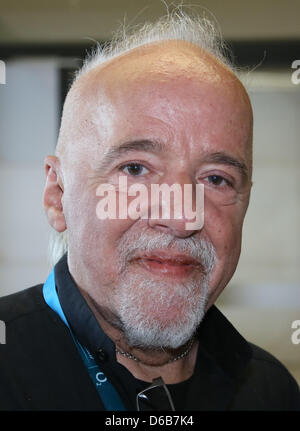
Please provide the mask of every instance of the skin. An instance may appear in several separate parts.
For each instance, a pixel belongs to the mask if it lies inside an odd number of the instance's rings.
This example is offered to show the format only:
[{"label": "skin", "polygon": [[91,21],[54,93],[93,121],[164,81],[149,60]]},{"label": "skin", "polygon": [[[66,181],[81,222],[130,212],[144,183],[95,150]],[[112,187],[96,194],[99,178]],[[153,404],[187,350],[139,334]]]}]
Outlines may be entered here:
[{"label": "skin", "polygon": [[[210,279],[207,309],[213,304],[235,272],[240,253],[243,222],[250,198],[252,163],[252,111],[248,96],[240,81],[219,61],[196,46],[180,41],[169,41],[135,49],[96,68],[79,78],[69,93],[66,101],[56,156],[48,156],[44,162],[47,178],[44,196],[44,204],[50,225],[60,233],[68,228],[68,263],[71,274],[104,330],[120,349],[132,353],[143,361],[138,363],[117,354],[117,360],[125,366],[138,378],[149,381],[160,375],[168,383],[181,382],[193,374],[197,350],[197,342],[187,357],[168,365],[167,360],[184,350],[167,349],[163,351],[139,349],[129,346],[123,333],[111,324],[118,313],[118,293],[116,286],[121,276],[118,265],[117,245],[124,235],[139,233],[143,228],[152,233],[163,232],[178,238],[205,238],[215,246],[217,261]],[[99,220],[96,216],[96,207],[99,199],[96,195],[96,188],[101,183],[117,184],[119,175],[127,175],[129,185],[139,181],[149,187],[151,183],[205,184],[205,221],[202,229],[191,231],[185,229],[186,218],[184,214],[181,219],[135,220]],[[139,139],[145,139],[161,143],[162,151],[158,154],[147,151],[133,151],[116,159],[104,169],[100,166],[106,151],[123,143]],[[222,152],[236,159],[245,166],[247,176],[243,179],[237,166],[210,160],[212,154]],[[147,168],[144,174],[134,177],[119,167],[135,160]],[[180,306],[175,304],[173,310],[159,310],[156,318],[161,319],[180,313]],[[219,175],[233,182],[230,188],[223,180],[218,186],[211,183],[211,175]],[[133,264],[129,269],[133,273],[142,270]],[[191,270],[191,277],[198,273]]]}]

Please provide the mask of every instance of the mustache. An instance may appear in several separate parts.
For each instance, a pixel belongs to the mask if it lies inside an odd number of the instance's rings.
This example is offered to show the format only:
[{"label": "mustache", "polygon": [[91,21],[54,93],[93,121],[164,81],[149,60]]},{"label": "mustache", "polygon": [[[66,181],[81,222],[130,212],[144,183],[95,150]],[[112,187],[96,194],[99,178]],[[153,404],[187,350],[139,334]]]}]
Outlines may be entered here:
[{"label": "mustache", "polygon": [[177,238],[172,235],[160,232],[154,235],[142,230],[141,232],[133,234],[127,234],[121,241],[118,247],[119,255],[121,259],[121,264],[125,267],[128,262],[136,257],[143,252],[147,253],[159,250],[166,250],[184,253],[187,257],[191,257],[201,264],[206,274],[209,274],[212,270],[216,261],[216,252],[214,247],[211,242],[203,238],[187,237],[189,238]]}]

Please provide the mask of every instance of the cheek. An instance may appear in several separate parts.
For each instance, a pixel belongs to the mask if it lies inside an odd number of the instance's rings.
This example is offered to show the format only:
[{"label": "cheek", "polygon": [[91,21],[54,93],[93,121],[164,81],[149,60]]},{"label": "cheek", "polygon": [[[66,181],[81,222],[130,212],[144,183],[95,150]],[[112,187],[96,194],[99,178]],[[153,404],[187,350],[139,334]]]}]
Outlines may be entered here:
[{"label": "cheek", "polygon": [[245,211],[239,203],[232,205],[217,205],[207,199],[205,201],[204,226],[205,232],[209,237],[216,249],[218,258],[221,258],[224,254],[227,255],[233,252],[235,248],[240,249],[242,228]]},{"label": "cheek", "polygon": [[213,295],[219,294],[229,281],[234,273],[238,262],[241,246],[241,237],[244,214],[244,212],[238,205],[224,206],[215,206],[208,202],[206,205],[204,229],[205,234],[215,247],[217,257],[217,261],[212,275],[211,286],[211,290]]},{"label": "cheek", "polygon": [[70,192],[65,194],[64,201],[64,207],[68,233],[69,252],[79,260],[79,259],[93,272],[97,272],[100,277],[110,279],[118,272],[118,257],[116,254],[116,247],[120,238],[130,228],[133,221],[129,219],[122,220],[118,219],[101,219],[97,211],[97,207],[101,198],[96,195],[96,191],[85,187],[74,187]]}]

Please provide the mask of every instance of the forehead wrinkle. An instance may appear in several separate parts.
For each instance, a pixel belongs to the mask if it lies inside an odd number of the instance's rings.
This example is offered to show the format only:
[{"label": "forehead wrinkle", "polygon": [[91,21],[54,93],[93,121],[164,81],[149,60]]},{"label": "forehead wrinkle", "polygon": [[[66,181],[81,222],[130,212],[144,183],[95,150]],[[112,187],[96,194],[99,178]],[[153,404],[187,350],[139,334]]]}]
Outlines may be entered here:
[{"label": "forehead wrinkle", "polygon": [[161,152],[163,148],[162,144],[156,141],[146,140],[136,140],[132,141],[128,141],[123,143],[118,146],[115,146],[107,150],[104,155],[104,158],[108,158],[115,157],[122,154],[127,153],[131,151],[146,151],[153,152],[158,153],[156,152]]}]

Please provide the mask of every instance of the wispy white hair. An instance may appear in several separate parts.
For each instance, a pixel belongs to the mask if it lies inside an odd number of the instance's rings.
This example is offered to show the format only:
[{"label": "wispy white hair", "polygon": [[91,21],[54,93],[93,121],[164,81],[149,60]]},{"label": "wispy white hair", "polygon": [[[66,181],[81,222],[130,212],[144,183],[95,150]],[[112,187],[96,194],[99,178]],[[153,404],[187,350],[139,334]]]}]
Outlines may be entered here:
[{"label": "wispy white hair", "polygon": [[[123,24],[120,29],[115,32],[111,40],[104,44],[98,44],[87,57],[84,62],[82,67],[77,72],[75,76],[74,83],[82,76],[98,66],[118,56],[138,47],[152,43],[170,40],[180,40],[195,44],[211,54],[231,70],[234,74],[236,71],[230,59],[230,51],[221,36],[221,34],[216,25],[210,20],[196,14],[186,13],[181,6],[177,6],[171,11],[167,10],[167,15],[162,17],[152,24],[148,22],[138,26],[127,27]],[[49,251],[49,262],[52,267],[67,250],[68,246],[67,239],[67,231],[61,233],[51,232]]]},{"label": "wispy white hair", "polygon": [[58,232],[53,229],[52,229],[50,233],[49,243],[48,250],[48,259],[50,268],[52,268],[67,251],[68,250],[67,231],[67,230],[63,232]]},{"label": "wispy white hair", "polygon": [[182,6],[178,6],[153,23],[147,22],[143,24],[130,27],[123,25],[114,33],[112,38],[109,42],[102,44],[97,44],[91,53],[85,60],[82,67],[76,74],[75,80],[76,80],[92,69],[118,56],[138,47],[156,42],[160,42],[170,40],[180,40],[195,44],[213,55],[233,71],[234,67],[230,59],[230,51],[222,38],[221,33],[212,21],[204,17],[194,14],[188,14],[184,11]]}]

